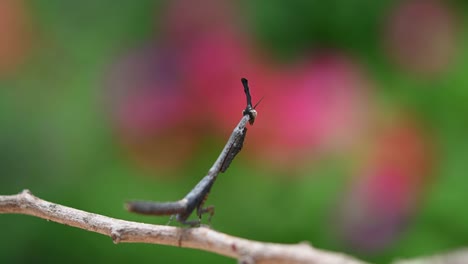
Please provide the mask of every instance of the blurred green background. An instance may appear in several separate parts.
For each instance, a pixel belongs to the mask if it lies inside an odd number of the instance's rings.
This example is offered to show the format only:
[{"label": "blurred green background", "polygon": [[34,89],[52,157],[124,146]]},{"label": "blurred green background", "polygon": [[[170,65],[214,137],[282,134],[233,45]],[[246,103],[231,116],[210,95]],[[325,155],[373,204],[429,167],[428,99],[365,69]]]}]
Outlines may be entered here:
[{"label": "blurred green background", "polygon": [[[244,149],[225,174],[221,174],[211,192],[207,203],[217,206],[211,228],[233,235],[255,240],[283,243],[306,241],[319,248],[348,253],[372,262],[385,263],[395,258],[416,257],[465,246],[468,242],[467,178],[466,163],[468,156],[468,56],[467,5],[465,1],[390,1],[354,0],[313,1],[202,1],[196,4],[189,1],[76,1],[4,0],[0,5],[0,194],[15,194],[26,188],[43,199],[87,211],[121,219],[165,225],[169,217],[149,217],[129,214],[122,205],[128,198],[167,201],[181,198],[203,177],[216,158],[245,105],[239,78],[249,77],[255,102],[265,93],[256,124],[249,129]],[[107,237],[28,216],[0,215],[0,225],[4,228],[0,245],[0,263],[69,262],[235,263],[231,259],[200,251],[145,244],[115,244]],[[336,96],[336,107],[313,108],[299,99],[323,94],[309,87],[332,86],[338,76],[344,76],[343,89],[325,96]],[[221,63],[241,60],[237,65],[222,67],[212,61],[209,53],[214,50]],[[356,113],[349,124],[343,125],[339,118],[349,112]],[[395,176],[379,178],[379,171],[390,171]],[[326,121],[318,118],[336,110]],[[352,140],[348,139],[338,132],[350,132]],[[150,98],[148,110],[141,98]],[[230,105],[214,109],[215,103]],[[135,99],[135,104],[127,104],[127,98]],[[313,112],[319,117],[301,116]],[[320,135],[309,141],[312,132]]]}]

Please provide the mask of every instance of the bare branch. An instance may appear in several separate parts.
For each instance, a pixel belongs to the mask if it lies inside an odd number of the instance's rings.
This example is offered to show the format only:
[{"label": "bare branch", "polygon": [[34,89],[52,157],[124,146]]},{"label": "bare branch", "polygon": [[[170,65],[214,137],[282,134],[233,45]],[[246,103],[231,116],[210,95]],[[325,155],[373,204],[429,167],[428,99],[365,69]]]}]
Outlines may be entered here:
[{"label": "bare branch", "polygon": [[87,212],[46,201],[34,196],[29,190],[25,190],[17,195],[0,196],[0,213],[21,214],[30,215],[101,234],[111,237],[114,243],[124,242],[129,243],[149,243],[198,249],[238,259],[239,261],[251,263],[310,263],[333,264],[363,264],[364,262],[343,254],[316,249],[305,243],[290,245],[258,242],[236,237],[221,233],[205,227],[191,228],[182,228],[141,223],[122,220]]},{"label": "bare branch", "polygon": [[462,248],[460,249],[454,250],[446,253],[423,257],[405,260],[397,260],[392,263],[397,264],[461,264],[468,263],[468,248]]}]

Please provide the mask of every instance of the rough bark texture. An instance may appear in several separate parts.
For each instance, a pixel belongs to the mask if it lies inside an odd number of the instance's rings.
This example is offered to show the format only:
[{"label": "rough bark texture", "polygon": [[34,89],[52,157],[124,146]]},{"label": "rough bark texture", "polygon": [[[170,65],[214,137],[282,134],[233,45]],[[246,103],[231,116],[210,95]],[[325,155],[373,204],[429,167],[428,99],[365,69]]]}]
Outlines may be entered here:
[{"label": "rough bark texture", "polygon": [[[296,263],[327,264],[361,264],[368,263],[344,254],[317,249],[306,243],[302,243],[289,245],[254,241],[236,237],[221,233],[205,227],[191,228],[182,228],[141,223],[122,220],[88,212],[49,202],[32,195],[29,190],[25,190],[18,194],[0,196],[0,214],[21,214],[30,215],[93,232],[99,233],[111,237],[114,243],[142,243],[157,244],[198,249],[238,259],[239,263]],[[468,247],[450,252],[432,256],[406,260],[395,259],[394,264],[463,264],[468,263]]]},{"label": "rough bark texture", "polygon": [[316,249],[305,243],[290,245],[258,242],[236,237],[221,233],[205,227],[191,228],[182,228],[141,223],[122,220],[87,212],[46,201],[34,196],[28,189],[18,194],[12,195],[0,196],[0,213],[21,214],[30,215],[112,237],[113,243],[149,243],[199,249],[238,259],[241,263],[309,263],[332,264],[358,264],[363,262],[343,254]]}]

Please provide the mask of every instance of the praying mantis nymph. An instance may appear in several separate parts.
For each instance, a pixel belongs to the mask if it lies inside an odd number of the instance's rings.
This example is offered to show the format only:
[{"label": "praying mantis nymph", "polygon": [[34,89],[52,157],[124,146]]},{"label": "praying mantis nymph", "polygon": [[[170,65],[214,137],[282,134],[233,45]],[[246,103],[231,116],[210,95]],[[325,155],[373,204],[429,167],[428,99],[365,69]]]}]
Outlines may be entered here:
[{"label": "praying mantis nymph", "polygon": [[[242,149],[247,130],[246,125],[248,121],[252,126],[257,116],[256,107],[263,98],[254,106],[252,107],[251,97],[247,79],[243,78],[241,79],[248,104],[242,113],[242,119],[235,128],[220,155],[208,172],[208,173],[184,198],[178,201],[170,202],[131,201],[126,204],[127,210],[136,213],[150,215],[171,215],[171,220],[174,215],[180,223],[192,226],[196,226],[200,224],[202,214],[206,213],[210,213],[209,221],[214,213],[214,206],[203,207],[205,201],[220,171],[225,172],[235,157]],[[197,210],[198,220],[187,220],[195,209]]]}]

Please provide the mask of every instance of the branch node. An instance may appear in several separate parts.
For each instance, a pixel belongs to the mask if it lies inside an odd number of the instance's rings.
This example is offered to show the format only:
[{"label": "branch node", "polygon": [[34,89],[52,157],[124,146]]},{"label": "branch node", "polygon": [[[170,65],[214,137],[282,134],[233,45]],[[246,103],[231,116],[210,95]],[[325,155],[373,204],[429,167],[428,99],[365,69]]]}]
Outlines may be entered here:
[{"label": "branch node", "polygon": [[184,243],[182,242],[186,239],[187,235],[187,232],[191,229],[189,228],[184,228],[180,229],[180,232],[178,232],[178,238],[177,243],[178,247],[183,247],[182,243]]},{"label": "branch node", "polygon": [[112,229],[111,236],[112,239],[114,244],[119,244],[121,240],[121,233],[120,231],[116,229]]},{"label": "branch node", "polygon": [[19,194],[24,195],[32,195],[32,193],[29,189],[25,189]]},{"label": "branch node", "polygon": [[298,243],[298,246],[304,247],[308,249],[312,249],[314,248],[310,243],[309,241],[302,241]]}]

